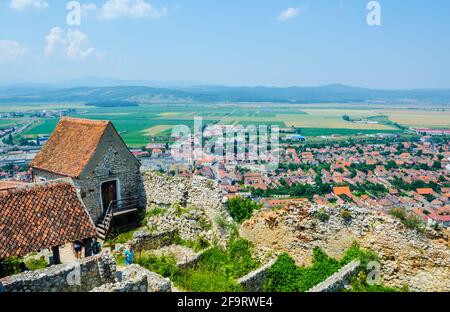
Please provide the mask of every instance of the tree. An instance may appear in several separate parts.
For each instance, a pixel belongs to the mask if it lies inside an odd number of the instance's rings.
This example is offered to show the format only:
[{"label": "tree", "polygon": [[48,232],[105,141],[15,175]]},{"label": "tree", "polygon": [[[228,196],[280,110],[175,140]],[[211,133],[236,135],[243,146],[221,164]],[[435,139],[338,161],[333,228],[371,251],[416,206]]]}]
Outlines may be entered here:
[{"label": "tree", "polygon": [[437,169],[441,169],[442,167],[442,165],[440,161],[434,161],[433,166],[433,168]]},{"label": "tree", "polygon": [[236,197],[229,200],[227,204],[231,216],[236,222],[241,223],[248,219],[252,216],[254,210],[259,210],[262,206],[250,199],[245,199],[241,197]]},{"label": "tree", "polygon": [[347,122],[351,121],[351,120],[350,116],[346,115],[344,115],[343,118],[344,121],[349,121]]},{"label": "tree", "polygon": [[13,138],[11,134],[9,134],[3,141],[5,144],[10,145],[14,145],[14,143]]}]

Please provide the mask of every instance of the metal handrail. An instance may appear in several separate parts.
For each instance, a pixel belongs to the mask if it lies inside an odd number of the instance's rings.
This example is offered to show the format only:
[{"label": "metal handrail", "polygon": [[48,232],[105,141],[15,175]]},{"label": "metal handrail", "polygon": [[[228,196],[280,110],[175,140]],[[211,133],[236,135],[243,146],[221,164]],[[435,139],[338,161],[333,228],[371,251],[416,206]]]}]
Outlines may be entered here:
[{"label": "metal handrail", "polygon": [[108,234],[109,234],[110,226],[111,221],[114,213],[114,211],[123,211],[136,206],[139,202],[139,198],[136,196],[134,197],[129,197],[111,201],[108,206],[108,208],[103,219],[102,224],[104,228],[105,234],[104,236],[106,241],[106,239]]}]

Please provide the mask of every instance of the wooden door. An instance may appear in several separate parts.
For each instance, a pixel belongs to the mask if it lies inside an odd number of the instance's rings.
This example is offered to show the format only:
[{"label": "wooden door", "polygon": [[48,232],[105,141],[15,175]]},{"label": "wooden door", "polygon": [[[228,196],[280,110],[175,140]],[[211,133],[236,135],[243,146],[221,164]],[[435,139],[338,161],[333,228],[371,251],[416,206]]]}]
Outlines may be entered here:
[{"label": "wooden door", "polygon": [[111,201],[113,201],[117,200],[117,181],[114,180],[109,182],[103,183],[101,189],[102,189],[102,193],[103,209],[105,212],[107,210]]}]

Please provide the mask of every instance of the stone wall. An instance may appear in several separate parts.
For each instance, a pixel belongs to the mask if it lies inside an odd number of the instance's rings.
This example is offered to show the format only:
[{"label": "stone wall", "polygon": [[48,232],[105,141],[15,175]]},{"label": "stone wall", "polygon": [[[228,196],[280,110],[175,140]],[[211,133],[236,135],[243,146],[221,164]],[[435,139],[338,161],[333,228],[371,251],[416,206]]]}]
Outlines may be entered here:
[{"label": "stone wall", "polygon": [[163,277],[156,273],[150,271],[138,265],[134,265],[128,266],[122,273],[122,280],[137,278],[141,278],[141,277],[145,276],[147,281],[147,292],[171,292],[171,283],[169,279]]},{"label": "stone wall", "polygon": [[153,272],[151,272],[137,265],[132,265],[125,268],[121,274],[118,282],[106,284],[91,290],[91,292],[171,292],[171,284],[169,280]]},{"label": "stone wall", "polygon": [[99,287],[94,288],[89,292],[99,292],[103,293],[110,292],[147,292],[148,289],[147,278],[146,276],[141,276],[129,280],[125,280],[125,281],[112,284],[105,284]]},{"label": "stone wall", "polygon": [[307,292],[337,292],[344,288],[350,282],[351,278],[358,274],[360,263],[357,259],[343,267],[337,272],[321,283],[312,288]]},{"label": "stone wall", "polygon": [[[99,218],[103,213],[103,208],[101,192],[101,185],[106,182],[116,180],[118,185],[117,186],[119,190],[118,199],[139,196],[139,208],[145,208],[145,192],[138,164],[132,165],[128,162],[127,157],[118,152],[113,146],[109,146],[104,154],[96,157],[97,162],[93,170],[85,173],[78,179],[72,179],[75,185],[79,191],[82,199],[93,221],[97,222]],[[36,181],[37,182],[43,179],[48,180],[52,180],[64,178],[63,176],[37,169],[34,169],[33,173]]]},{"label": "stone wall", "polygon": [[244,291],[249,292],[257,292],[261,291],[263,286],[265,282],[266,273],[274,264],[276,260],[275,260],[270,261],[270,262],[254,271],[251,272],[243,277],[242,277],[237,281],[239,285],[243,288]]},{"label": "stone wall", "polygon": [[[319,247],[332,258],[338,259],[342,258],[349,247],[356,241],[364,249],[374,251],[380,259],[381,271],[381,281],[385,286],[400,288],[407,284],[410,290],[420,292],[427,291],[450,292],[450,250],[448,246],[448,240],[439,240],[431,239],[417,231],[406,227],[397,219],[374,209],[369,209],[348,204],[331,207],[308,203],[291,205],[285,209],[274,211],[260,210],[251,220],[244,222],[240,230],[241,236],[253,242],[258,246],[262,246],[273,252],[285,252],[291,255],[298,265],[307,266],[311,265],[312,252],[315,247]],[[344,219],[341,214],[341,209],[346,209],[351,215],[351,219]],[[318,211],[329,216],[329,220],[321,221],[317,216]]]},{"label": "stone wall", "polygon": [[[193,218],[197,217],[202,218],[204,214],[212,224],[212,230],[220,240],[227,235],[227,229],[222,227],[217,224],[217,220],[221,219],[230,222],[232,221],[225,206],[222,202],[223,196],[218,187],[217,182],[200,176],[195,176],[189,179],[182,177],[172,177],[152,171],[147,171],[142,173],[145,191],[147,198],[147,210],[153,205],[160,206],[168,206],[179,205],[183,207],[195,208],[191,211]],[[185,220],[191,218],[191,215],[186,218],[171,218],[175,220],[164,219],[168,227],[177,227],[177,224],[184,223],[184,225],[179,227],[180,235],[185,238],[184,232],[191,222],[195,228],[195,221]],[[195,233],[191,236],[198,236],[199,233]],[[156,224],[160,227],[164,224]]]},{"label": "stone wall", "polygon": [[134,251],[146,250],[150,250],[157,249],[162,247],[171,245],[178,230],[174,229],[175,230],[153,233],[143,231],[139,231],[133,234],[133,240],[130,242],[131,246]]},{"label": "stone wall", "polygon": [[118,199],[139,196],[142,209],[144,206],[143,185],[138,166],[132,166],[127,162],[127,158],[121,155],[114,147],[110,146],[104,155],[99,160],[94,170],[80,180],[75,182],[81,191],[82,198],[91,214],[95,223],[102,214],[105,208],[102,203],[101,189],[101,185],[106,182],[116,180],[119,191]]},{"label": "stone wall", "polygon": [[4,291],[9,292],[87,292],[94,288],[102,285],[106,283],[113,283],[115,278],[116,266],[114,258],[110,256],[103,255],[88,258],[68,264],[56,265],[45,269],[23,273],[4,278],[0,280],[3,285]]},{"label": "stone wall", "polygon": [[177,266],[181,269],[186,269],[184,268],[190,269],[194,268],[202,259],[204,255],[204,253],[212,248],[213,247],[211,247],[204,250],[193,255],[186,260],[177,262]]}]

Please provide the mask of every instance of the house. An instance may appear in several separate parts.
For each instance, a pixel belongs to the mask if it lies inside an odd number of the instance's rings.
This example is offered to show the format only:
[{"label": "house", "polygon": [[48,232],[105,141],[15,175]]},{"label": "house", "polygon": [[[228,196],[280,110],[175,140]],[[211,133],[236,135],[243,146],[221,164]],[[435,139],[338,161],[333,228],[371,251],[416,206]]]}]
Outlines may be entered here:
[{"label": "house", "polygon": [[434,194],[434,190],[430,188],[420,188],[416,189],[417,194],[422,195],[432,195]]},{"label": "house", "polygon": [[45,249],[52,249],[54,263],[59,263],[59,246],[78,240],[80,241],[97,236],[94,224],[72,181],[67,179],[24,186],[0,195],[0,259],[4,259],[17,256],[21,257],[33,252],[38,252]]},{"label": "house", "polygon": [[352,196],[350,188],[347,186],[342,186],[340,187],[335,187],[333,188],[333,192],[336,196],[340,196],[345,195],[350,197]]},{"label": "house", "polygon": [[110,219],[117,216],[115,223],[117,227],[125,226],[137,221],[138,210],[145,207],[145,198],[144,189],[140,172],[140,163],[130,152],[111,122],[74,118],[62,117],[45,145],[29,165],[32,169],[33,181],[38,182],[70,177],[79,191],[82,199],[91,217],[100,228],[99,232],[103,231],[101,227],[107,216]]}]

